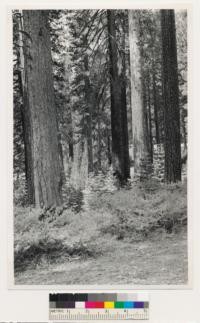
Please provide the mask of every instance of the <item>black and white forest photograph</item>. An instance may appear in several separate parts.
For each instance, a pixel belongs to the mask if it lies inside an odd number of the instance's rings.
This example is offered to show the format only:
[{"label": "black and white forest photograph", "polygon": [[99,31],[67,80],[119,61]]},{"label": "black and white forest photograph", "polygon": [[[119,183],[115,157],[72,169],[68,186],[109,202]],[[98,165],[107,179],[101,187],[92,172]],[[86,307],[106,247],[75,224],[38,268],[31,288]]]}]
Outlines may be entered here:
[{"label": "black and white forest photograph", "polygon": [[186,286],[188,282],[187,162],[188,152],[187,25],[187,9],[160,9],[53,9],[12,10],[13,58],[13,175],[14,285],[84,285],[163,286]]}]

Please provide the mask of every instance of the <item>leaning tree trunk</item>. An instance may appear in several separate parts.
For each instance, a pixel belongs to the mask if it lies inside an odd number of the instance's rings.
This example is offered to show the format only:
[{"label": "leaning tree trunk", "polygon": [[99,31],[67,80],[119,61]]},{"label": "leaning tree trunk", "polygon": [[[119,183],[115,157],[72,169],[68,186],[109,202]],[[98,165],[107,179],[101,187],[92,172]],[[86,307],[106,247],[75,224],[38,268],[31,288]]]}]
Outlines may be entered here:
[{"label": "leaning tree trunk", "polygon": [[143,98],[144,82],[142,75],[142,58],[141,51],[139,45],[139,30],[140,26],[139,22],[138,11],[129,10],[129,32],[130,54],[131,85],[131,96],[132,118],[133,147],[134,153],[134,173],[141,179],[145,179],[150,173],[150,158],[148,150],[148,145],[147,136],[148,132],[146,120],[145,115]]},{"label": "leaning tree trunk", "polygon": [[47,12],[39,10],[23,10],[24,28],[25,73],[25,84],[24,88],[26,100],[26,106],[25,106],[27,121],[29,127],[30,137],[30,146],[28,157],[30,161],[31,169],[31,177],[33,188],[33,200],[36,207],[48,206],[61,204],[62,200],[61,194],[62,182],[62,171],[59,150],[58,134],[53,83],[52,68],[52,62],[50,48],[50,38],[47,17]]},{"label": "leaning tree trunk", "polygon": [[124,84],[121,80],[119,75],[118,64],[118,54],[116,34],[115,18],[115,14],[113,10],[107,10],[108,26],[108,35],[109,47],[110,69],[111,98],[111,122],[112,144],[112,163],[114,174],[118,179],[122,186],[127,180],[129,176],[129,156],[127,153],[128,149],[127,126],[127,120],[126,101],[125,103],[126,96]]},{"label": "leaning tree trunk", "polygon": [[176,182],[181,180],[181,152],[180,129],[180,121],[179,98],[178,73],[177,62],[177,49],[176,40],[175,17],[174,10],[161,10],[161,20],[162,42],[163,75],[163,84],[164,106],[164,132],[165,136],[164,140],[165,154],[165,178],[166,182]]}]

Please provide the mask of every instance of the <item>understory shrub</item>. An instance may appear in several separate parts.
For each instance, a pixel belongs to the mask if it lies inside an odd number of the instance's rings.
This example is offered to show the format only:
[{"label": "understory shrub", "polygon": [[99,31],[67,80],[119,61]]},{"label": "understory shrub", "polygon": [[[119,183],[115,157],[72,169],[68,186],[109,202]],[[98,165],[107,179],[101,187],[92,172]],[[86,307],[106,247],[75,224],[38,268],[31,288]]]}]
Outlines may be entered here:
[{"label": "understory shrub", "polygon": [[14,205],[23,206],[24,206],[28,205],[28,201],[26,185],[25,175],[23,174],[21,174],[17,176],[14,176],[13,183],[14,183],[13,194]]},{"label": "understory shrub", "polygon": [[133,240],[143,239],[156,230],[163,230],[170,233],[179,228],[183,225],[187,224],[187,183],[172,184],[168,185],[155,182],[153,186],[149,181],[141,183],[137,183],[129,190],[120,190],[110,196],[98,196],[98,204],[100,208],[109,209],[113,216],[110,222],[103,225],[100,231],[104,234],[108,233],[115,236],[119,239],[129,238]]},{"label": "understory shrub", "polygon": [[69,209],[63,211],[60,215],[56,217],[54,221],[49,221],[49,218],[44,218],[41,222],[39,219],[42,210],[38,210],[29,208],[15,208],[15,241],[14,245],[15,267],[15,271],[25,269],[27,266],[34,267],[42,261],[52,262],[56,259],[60,262],[67,259],[75,257],[83,258],[92,257],[96,257],[101,254],[101,244],[99,244],[97,240],[99,232],[97,227],[104,221],[101,216],[92,214],[76,213]]},{"label": "understory shrub", "polygon": [[93,173],[89,174],[86,184],[86,185],[83,191],[84,199],[84,210],[87,211],[90,209],[91,205],[97,196],[98,196],[104,193],[107,194],[114,193],[117,189],[115,176],[114,178],[113,174],[113,170],[111,166],[108,171],[104,173],[104,172],[100,171],[96,174]]},{"label": "understory shrub", "polygon": [[71,184],[66,182],[66,183],[63,188],[63,197],[64,203],[67,208],[71,208],[74,212],[80,212],[82,208],[84,203],[83,198],[83,193],[81,189],[73,187]]},{"label": "understory shrub", "polygon": [[15,242],[14,246],[15,258],[15,270],[24,269],[28,266],[33,267],[44,260],[48,262],[57,261],[61,261],[75,257],[81,258],[96,257],[104,253],[107,249],[111,247],[111,239],[117,240],[138,241],[151,236],[152,232],[175,232],[187,224],[187,182],[170,185],[147,181],[134,183],[126,188],[110,192],[95,190],[88,203],[88,209],[77,212],[77,209],[66,205],[57,208],[53,207],[47,210],[16,206],[15,211]]}]

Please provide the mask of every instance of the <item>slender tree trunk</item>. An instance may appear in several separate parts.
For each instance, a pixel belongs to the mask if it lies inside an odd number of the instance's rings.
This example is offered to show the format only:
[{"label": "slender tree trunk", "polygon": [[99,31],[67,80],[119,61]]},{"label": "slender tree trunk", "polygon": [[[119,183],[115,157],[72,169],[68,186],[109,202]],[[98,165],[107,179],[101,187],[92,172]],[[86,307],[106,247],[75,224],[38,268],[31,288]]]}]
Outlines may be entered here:
[{"label": "slender tree trunk", "polygon": [[151,79],[150,81],[150,77],[148,74],[148,84],[147,88],[148,94],[148,113],[149,129],[149,151],[152,164],[153,162],[153,144],[152,127],[152,119],[151,104],[151,100],[150,85]]},{"label": "slender tree trunk", "polygon": [[158,113],[157,95],[156,87],[155,76],[155,71],[153,67],[153,97],[154,113],[155,130],[156,138],[156,143],[159,144],[160,144],[160,132],[159,128]]},{"label": "slender tree trunk", "polygon": [[123,155],[124,163],[123,161],[124,167],[124,175],[125,179],[131,178],[130,177],[130,170],[129,149],[129,145],[128,130],[127,109],[126,84],[126,57],[125,53],[126,47],[126,32],[125,13],[123,16],[123,24],[122,49],[123,49],[121,55],[122,62],[121,81],[121,113],[122,127],[123,135],[122,133],[123,144],[124,150]]},{"label": "slender tree trunk", "polygon": [[98,137],[98,144],[97,153],[98,161],[97,159],[98,166],[98,170],[101,170],[101,130],[100,115],[100,103],[98,103],[97,121],[97,125]]},{"label": "slender tree trunk", "polygon": [[177,65],[177,49],[176,40],[175,17],[174,10],[161,10],[161,20],[162,42],[163,73],[163,83],[164,105],[164,130],[165,136],[164,140],[165,152],[165,178],[166,182],[176,182],[181,180],[181,152],[180,129],[180,121],[179,98],[178,76]]},{"label": "slender tree trunk", "polygon": [[71,74],[70,63],[70,59],[69,54],[66,54],[65,59],[65,89],[67,105],[65,108],[65,110],[63,113],[64,118],[64,122],[67,122],[69,129],[67,135],[68,133],[68,138],[67,142],[68,148],[68,156],[70,161],[73,161],[74,155],[74,147],[73,128],[73,122],[71,104],[69,95],[70,91],[70,82]]},{"label": "slender tree trunk", "polygon": [[32,186],[30,192],[33,187],[32,198],[36,207],[41,207],[45,206],[58,205],[62,203],[61,191],[62,185],[62,170],[59,149],[57,122],[53,84],[52,67],[52,62],[50,48],[50,38],[46,11],[38,10],[23,10],[24,25],[25,75],[25,100],[26,120],[29,130],[29,141],[31,144],[29,148],[28,158],[31,166],[30,182],[32,182]]},{"label": "slender tree trunk", "polygon": [[132,117],[132,127],[133,139],[134,161],[134,173],[141,178],[148,176],[148,171],[146,171],[146,166],[149,162],[148,142],[147,139],[148,130],[146,124],[143,97],[144,81],[142,75],[142,58],[141,51],[139,45],[139,29],[140,25],[137,11],[129,10],[129,32],[130,54],[131,83],[131,95]]},{"label": "slender tree trunk", "polygon": [[[125,90],[124,85],[122,86],[121,80],[119,75],[118,64],[118,53],[116,36],[115,15],[114,10],[107,10],[108,26],[109,53],[110,63],[110,72],[111,94],[111,120],[112,142],[112,162],[114,173],[122,185],[126,182],[129,176],[129,162],[127,159],[128,146],[128,141],[126,137],[127,127],[127,116],[125,96]],[[123,102],[121,101],[123,96]]]},{"label": "slender tree trunk", "polygon": [[69,151],[69,157],[72,162],[74,158],[74,150],[73,139],[73,135],[72,122],[72,118],[71,111],[69,112],[70,114],[70,126],[71,128],[69,134],[69,138],[70,136],[68,145]]},{"label": "slender tree trunk", "polygon": [[[88,161],[88,173],[93,172],[93,154],[92,135],[92,97],[91,93],[92,89],[91,90],[90,80],[88,75],[86,75],[85,78],[86,97],[86,102],[88,110],[86,120],[87,118],[87,136],[86,134],[87,139],[87,143]],[[89,71],[88,61],[88,57],[86,53],[84,60],[84,65],[86,73],[90,72]]]},{"label": "slender tree trunk", "polygon": [[72,162],[74,159],[74,138],[73,123],[72,110],[70,105],[69,103],[68,110],[68,120],[69,128],[68,137],[69,135],[68,142],[68,152],[69,160]]},{"label": "slender tree trunk", "polygon": [[180,118],[181,118],[182,124],[182,131],[183,137],[184,151],[188,152],[187,151],[187,131],[186,127],[187,127],[185,120],[185,117],[183,111],[182,112]]},{"label": "slender tree trunk", "polygon": [[23,20],[21,15],[18,19],[19,27],[19,38],[20,58],[19,56],[20,71],[18,75],[19,79],[19,85],[23,103],[21,112],[22,120],[23,137],[24,143],[25,170],[27,189],[28,200],[29,204],[34,204],[34,184],[32,168],[33,167],[32,163],[31,140],[31,134],[30,129],[31,131],[30,122],[30,115],[28,107],[27,86],[26,82],[27,80],[25,70],[25,61],[23,49],[24,41],[24,37],[22,32],[23,30]]},{"label": "slender tree trunk", "polygon": [[122,177],[123,175],[123,168],[121,155],[123,150],[121,137],[122,138],[121,116],[120,109],[121,100],[120,85],[120,81],[118,73],[117,54],[116,38],[115,21],[114,14],[113,10],[107,10],[108,26],[108,31],[109,47],[110,69],[111,96],[111,123],[112,145],[112,163],[114,172],[117,176]]},{"label": "slender tree trunk", "polygon": [[107,133],[107,154],[108,164],[109,166],[112,164],[112,160],[111,145],[111,141],[110,130],[108,130]]},{"label": "slender tree trunk", "polygon": [[145,141],[147,144],[148,148],[148,152],[150,152],[149,137],[149,122],[148,105],[148,79],[146,75],[145,74],[143,78],[142,76],[142,88],[143,108],[143,112],[145,123],[145,130],[146,128],[145,134],[146,136]]}]

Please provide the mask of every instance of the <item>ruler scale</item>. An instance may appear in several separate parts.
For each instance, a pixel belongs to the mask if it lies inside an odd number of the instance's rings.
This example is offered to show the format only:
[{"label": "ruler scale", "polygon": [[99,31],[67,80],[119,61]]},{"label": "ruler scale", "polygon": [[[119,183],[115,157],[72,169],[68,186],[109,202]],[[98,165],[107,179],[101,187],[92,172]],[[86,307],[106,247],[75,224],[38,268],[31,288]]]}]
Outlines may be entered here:
[{"label": "ruler scale", "polygon": [[85,294],[81,293],[79,294],[49,294],[49,320],[54,321],[62,321],[66,320],[70,321],[93,320],[130,320],[128,319],[137,320],[149,320],[149,304],[148,297],[145,293],[125,294],[111,294],[106,293],[102,294],[98,293]]}]

